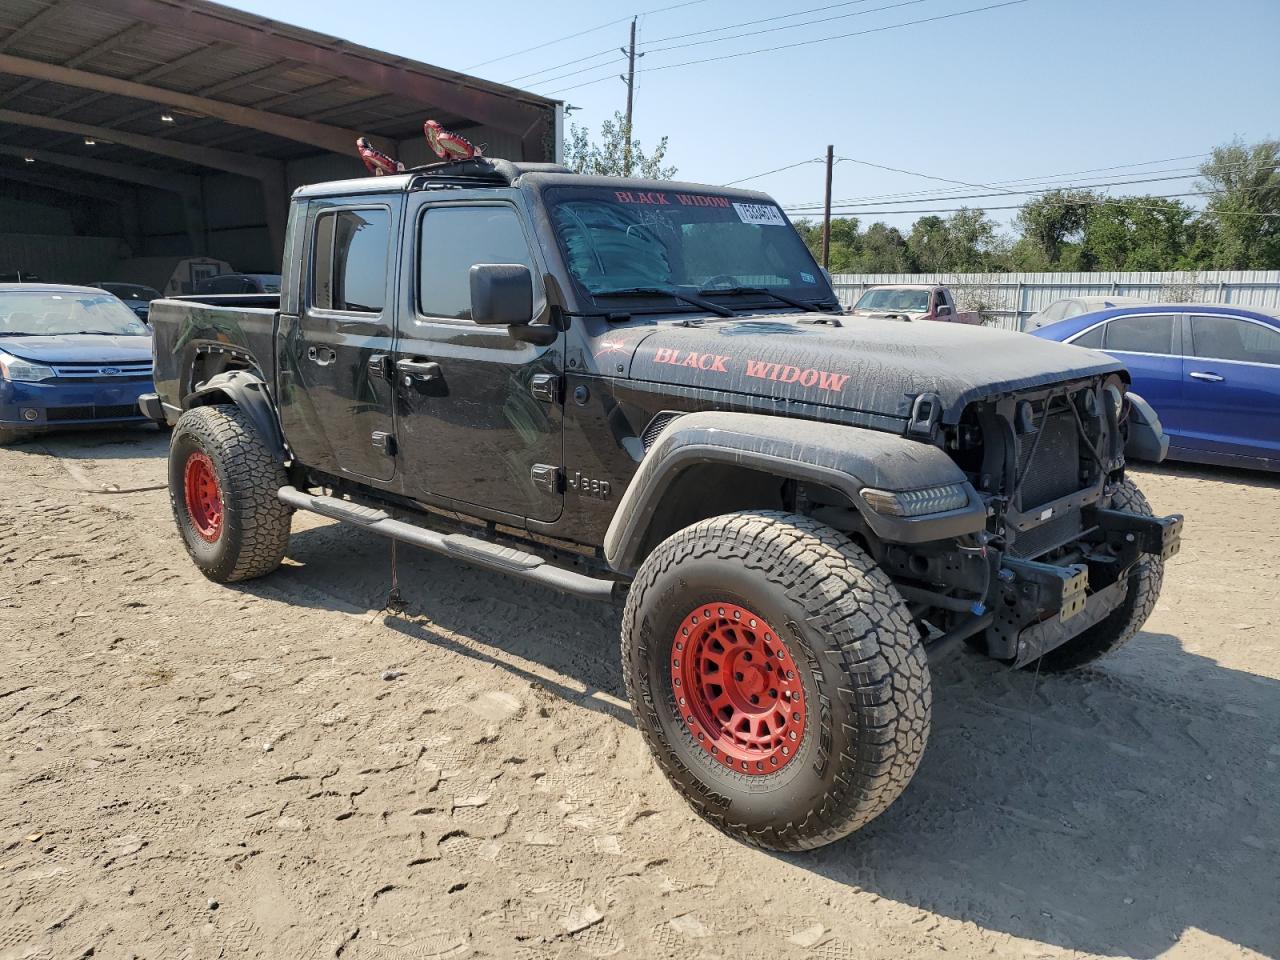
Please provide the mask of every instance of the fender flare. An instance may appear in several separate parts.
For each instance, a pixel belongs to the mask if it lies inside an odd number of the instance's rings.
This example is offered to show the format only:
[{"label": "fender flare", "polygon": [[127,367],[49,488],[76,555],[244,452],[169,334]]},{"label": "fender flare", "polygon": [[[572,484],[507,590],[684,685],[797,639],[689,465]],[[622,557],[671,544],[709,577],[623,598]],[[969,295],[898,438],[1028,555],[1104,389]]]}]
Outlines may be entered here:
[{"label": "fender flare", "polygon": [[266,445],[283,462],[290,458],[275,408],[265,381],[254,373],[242,370],[233,370],[220,373],[199,384],[183,400],[183,410],[231,401],[248,415]]},{"label": "fender flare", "polygon": [[[684,472],[704,464],[726,464],[837,489],[859,511],[874,535],[887,542],[919,543],[976,533],[986,526],[986,507],[959,467],[938,447],[882,431],[754,413],[700,412],[678,415],[657,437],[621,499],[604,539],[604,556],[613,570],[628,571],[639,566],[652,527],[675,480]],[[969,502],[960,509],[913,518],[890,517],[872,510],[860,495],[865,487],[898,492],[951,484],[963,484]]]}]

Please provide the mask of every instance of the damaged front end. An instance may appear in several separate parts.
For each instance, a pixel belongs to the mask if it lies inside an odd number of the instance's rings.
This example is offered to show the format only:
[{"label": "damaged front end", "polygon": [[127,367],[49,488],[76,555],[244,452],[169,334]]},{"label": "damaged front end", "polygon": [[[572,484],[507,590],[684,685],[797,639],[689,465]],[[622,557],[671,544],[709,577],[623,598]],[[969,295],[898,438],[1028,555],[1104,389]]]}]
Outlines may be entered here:
[{"label": "damaged front end", "polygon": [[1124,479],[1125,386],[1118,376],[1074,382],[971,403],[956,426],[937,425],[934,440],[946,448],[986,503],[988,522],[983,532],[948,543],[884,546],[881,560],[928,635],[939,644],[970,637],[991,656],[1016,666],[1026,666],[1104,619],[1125,601],[1135,566],[1145,555],[1166,559],[1179,549],[1182,517],[1155,517],[1114,509],[1112,502]]}]

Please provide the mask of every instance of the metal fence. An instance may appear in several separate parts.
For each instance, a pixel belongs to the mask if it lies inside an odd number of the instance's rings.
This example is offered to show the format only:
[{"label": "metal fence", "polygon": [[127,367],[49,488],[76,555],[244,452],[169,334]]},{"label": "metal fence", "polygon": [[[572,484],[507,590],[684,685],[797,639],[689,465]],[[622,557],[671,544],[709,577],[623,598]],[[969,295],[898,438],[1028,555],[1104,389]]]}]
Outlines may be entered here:
[{"label": "metal fence", "polygon": [[1130,296],[1153,302],[1214,302],[1280,310],[1280,271],[1224,271],[1170,272],[1028,273],[992,274],[837,274],[832,277],[834,288],[845,305],[852,305],[867,287],[884,284],[944,284],[950,286],[961,310],[979,310],[988,324],[1009,329],[1021,329],[1026,319],[1058,299],[1087,296]]}]

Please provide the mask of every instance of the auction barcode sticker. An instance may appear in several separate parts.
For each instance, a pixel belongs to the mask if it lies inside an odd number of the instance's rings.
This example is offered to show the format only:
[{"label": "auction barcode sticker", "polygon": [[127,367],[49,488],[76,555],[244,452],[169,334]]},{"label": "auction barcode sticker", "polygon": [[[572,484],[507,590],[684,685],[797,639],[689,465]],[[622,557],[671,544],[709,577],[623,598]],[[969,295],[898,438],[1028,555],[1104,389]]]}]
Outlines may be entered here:
[{"label": "auction barcode sticker", "polygon": [[776,206],[764,204],[741,203],[735,202],[733,205],[741,221],[750,224],[786,226],[786,221],[781,212]]}]

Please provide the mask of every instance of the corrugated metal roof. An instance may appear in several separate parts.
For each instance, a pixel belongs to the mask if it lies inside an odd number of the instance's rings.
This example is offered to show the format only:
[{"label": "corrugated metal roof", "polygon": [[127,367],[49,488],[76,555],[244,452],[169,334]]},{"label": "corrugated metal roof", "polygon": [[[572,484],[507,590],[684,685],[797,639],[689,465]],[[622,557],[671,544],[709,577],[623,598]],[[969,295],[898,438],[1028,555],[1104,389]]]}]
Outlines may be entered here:
[{"label": "corrugated metal roof", "polygon": [[[6,0],[0,7],[0,55],[147,85],[160,93],[178,93],[332,127],[340,133],[356,132],[394,142],[419,138],[423,119],[430,117],[461,131],[480,126],[499,131],[497,139],[523,145],[524,153],[543,151],[544,136],[529,131],[553,129],[555,101],[451,71],[351,44],[347,41],[200,0],[40,0]],[[12,112],[196,146],[285,161],[325,152],[326,147],[261,129],[128,93],[96,91],[78,83],[28,76],[29,64],[0,64],[0,108]],[[14,121],[0,123],[0,139],[57,153],[74,153],[159,169],[207,172],[200,163],[164,157],[136,145],[112,144],[102,135],[94,148],[85,148],[82,134]]]}]

